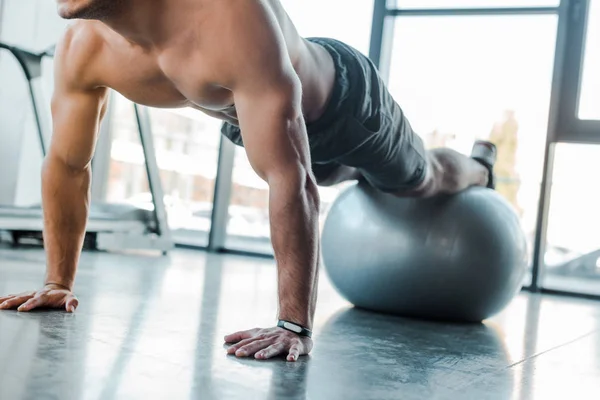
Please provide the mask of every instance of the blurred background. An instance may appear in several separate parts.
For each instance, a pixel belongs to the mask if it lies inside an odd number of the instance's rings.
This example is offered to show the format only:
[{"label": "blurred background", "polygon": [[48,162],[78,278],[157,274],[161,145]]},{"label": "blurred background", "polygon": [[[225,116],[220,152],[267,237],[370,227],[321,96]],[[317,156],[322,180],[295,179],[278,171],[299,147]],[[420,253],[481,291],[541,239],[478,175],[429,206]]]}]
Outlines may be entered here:
[{"label": "blurred background", "polygon": [[[575,0],[559,4],[559,0],[352,0],[285,0],[281,1],[303,35],[333,37],[353,46],[377,62],[390,90],[429,148],[450,147],[468,154],[475,139],[491,140],[499,147],[498,191],[516,208],[529,239],[532,270],[524,286],[589,295],[600,295],[600,239],[595,232],[600,223],[600,209],[596,175],[600,164],[600,0]],[[220,122],[195,111],[148,109],[150,127],[168,221],[175,242],[180,245],[265,255],[271,254],[267,185],[254,174],[242,148],[235,148],[220,136]],[[0,171],[0,205],[25,208],[40,203],[39,172],[42,159],[30,97],[23,72],[16,59],[0,49]],[[113,204],[125,204],[152,211],[154,206],[134,104],[114,92],[94,162],[93,199]],[[0,41],[37,53],[54,46],[66,24],[56,14],[53,1],[0,1]],[[42,57],[40,87],[46,101],[40,104],[47,116],[52,88],[52,57]],[[343,186],[321,189],[322,220]],[[577,17],[579,23],[566,26],[564,19]]]}]

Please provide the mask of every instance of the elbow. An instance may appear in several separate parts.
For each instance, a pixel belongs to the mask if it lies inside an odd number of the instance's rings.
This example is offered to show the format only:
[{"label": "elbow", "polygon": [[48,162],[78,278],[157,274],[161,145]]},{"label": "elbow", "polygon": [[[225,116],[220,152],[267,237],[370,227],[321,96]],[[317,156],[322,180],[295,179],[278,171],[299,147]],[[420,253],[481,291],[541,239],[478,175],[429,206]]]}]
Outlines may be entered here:
[{"label": "elbow", "polygon": [[91,171],[91,157],[84,153],[70,150],[51,148],[49,152],[45,158],[43,163],[45,168],[47,165],[48,167],[59,168],[63,169],[71,174],[79,174]]},{"label": "elbow", "polygon": [[291,173],[281,174],[275,174],[268,179],[270,190],[274,193],[286,194],[290,197],[299,200],[307,206],[312,211],[318,214],[320,210],[320,196],[316,180],[310,170],[305,167],[300,166]]},{"label": "elbow", "polygon": [[59,156],[50,152],[44,159],[42,165],[42,177],[43,181],[58,179],[59,177],[72,179],[85,178],[89,178],[91,175],[91,163],[80,160],[69,160]]}]

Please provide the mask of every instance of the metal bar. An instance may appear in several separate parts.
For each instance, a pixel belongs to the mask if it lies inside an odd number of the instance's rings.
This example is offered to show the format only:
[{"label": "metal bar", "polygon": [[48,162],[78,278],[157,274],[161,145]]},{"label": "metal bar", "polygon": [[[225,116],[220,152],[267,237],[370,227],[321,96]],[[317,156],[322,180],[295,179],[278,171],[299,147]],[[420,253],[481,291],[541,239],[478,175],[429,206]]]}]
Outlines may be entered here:
[{"label": "metal bar", "polygon": [[209,251],[218,252],[224,248],[227,234],[227,226],[229,218],[229,206],[231,197],[233,173],[236,146],[221,134],[220,142],[217,175],[214,188],[213,207],[211,217],[211,223],[208,247]]},{"label": "metal bar", "polygon": [[390,9],[387,11],[387,15],[397,17],[407,17],[414,16],[425,17],[448,16],[478,16],[511,15],[538,15],[557,14],[559,11],[559,7],[526,7],[520,8],[516,7],[514,8],[460,8],[438,9]]},{"label": "metal bar", "polygon": [[563,106],[564,75],[566,56],[568,51],[569,11],[569,0],[562,0],[560,8],[555,49],[554,67],[550,105],[548,127],[543,170],[535,229],[536,235],[534,241],[532,268],[532,274],[531,291],[536,292],[540,289],[541,276],[543,272],[546,247],[549,217],[555,149],[554,139],[560,131],[561,121],[561,110]]},{"label": "metal bar", "polygon": [[204,251],[208,251],[208,248],[205,246],[189,244],[179,243],[176,241],[174,247],[175,245],[175,248],[191,250]]},{"label": "metal bar", "polygon": [[587,8],[588,0],[571,0],[565,12],[564,19],[568,20],[566,38],[568,45],[564,53],[565,65],[563,79],[563,89],[561,95],[561,107],[559,115],[560,119],[559,123],[560,131],[556,134],[563,140],[578,134],[579,121],[577,117],[577,112],[578,108],[585,48],[585,39],[587,20]]},{"label": "metal bar", "polygon": [[536,234],[534,243],[532,267],[532,274],[531,291],[535,292],[539,291],[545,267],[545,256],[547,244],[547,235],[549,220],[549,216],[551,201],[552,179],[553,179],[555,152],[555,143],[548,143],[546,148],[543,177],[542,181],[536,225]]},{"label": "metal bar", "polygon": [[579,120],[574,124],[570,125],[570,129],[561,130],[554,141],[564,143],[591,144],[600,144],[600,121]]},{"label": "metal bar", "polygon": [[36,94],[36,90],[31,79],[27,81],[32,104],[32,108],[36,125],[38,131],[38,135],[40,143],[41,153],[42,151],[42,157],[46,156],[48,148],[48,143],[45,132],[45,128],[43,125],[41,113],[41,101]]},{"label": "metal bar", "polygon": [[539,289],[539,293],[547,295],[563,296],[580,298],[584,299],[600,301],[600,295],[596,295],[587,293],[573,292],[571,291],[559,290],[542,288]]},{"label": "metal bar", "polygon": [[39,82],[41,75],[41,66],[42,56],[37,55],[22,49],[17,48],[0,42],[0,48],[8,50],[15,57],[23,72],[27,81],[28,89],[32,105],[32,109],[40,143],[41,152],[44,158],[47,153],[49,140],[49,136],[46,132],[45,124],[46,120],[42,114],[44,103],[42,100],[41,90]]},{"label": "metal bar", "polygon": [[369,57],[378,69],[380,66],[381,60],[383,39],[385,20],[387,12],[387,0],[374,0],[374,7],[372,23]]},{"label": "metal bar", "polygon": [[151,192],[154,205],[154,209],[153,213],[156,225],[155,229],[157,234],[169,240],[171,239],[171,232],[168,223],[168,218],[164,200],[164,193],[160,176],[152,133],[149,113],[147,108],[134,104],[136,120],[138,125],[139,134],[145,158],[145,164],[149,185],[150,192]]}]

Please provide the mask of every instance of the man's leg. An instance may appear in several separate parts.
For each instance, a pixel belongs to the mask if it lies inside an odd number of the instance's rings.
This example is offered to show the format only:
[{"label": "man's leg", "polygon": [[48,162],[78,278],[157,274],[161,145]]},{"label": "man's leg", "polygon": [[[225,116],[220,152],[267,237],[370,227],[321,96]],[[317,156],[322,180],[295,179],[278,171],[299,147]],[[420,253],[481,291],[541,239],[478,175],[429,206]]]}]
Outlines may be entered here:
[{"label": "man's leg", "polygon": [[[488,186],[490,178],[490,171],[481,162],[450,149],[443,148],[427,151],[428,166],[426,176],[422,184],[414,190],[392,193],[399,197],[431,197],[440,194],[454,194],[473,186]],[[360,180],[363,176],[357,168],[340,165],[326,177],[318,181],[318,185],[328,187],[347,181]]]},{"label": "man's leg", "polygon": [[400,197],[430,197],[442,194],[454,194],[473,186],[487,186],[490,178],[488,169],[482,164],[474,159],[447,148],[430,150],[426,154],[428,165],[426,176],[422,184],[414,190],[393,193]]},{"label": "man's leg", "polygon": [[[471,158],[449,149],[426,150],[422,140],[413,130],[403,111],[388,90],[375,65],[361,53],[340,42],[331,40],[319,41],[332,55],[338,72],[336,87],[340,93],[335,97],[340,103],[335,109],[336,122],[328,125],[327,132],[308,132],[313,139],[312,146],[323,154],[327,149],[331,163],[313,165],[313,171],[319,185],[332,186],[345,181],[363,179],[376,188],[385,192],[404,197],[429,197],[441,194],[454,194],[474,185],[491,186],[493,162],[487,164],[475,150]],[[364,84],[356,84],[360,79]],[[488,143],[492,147],[495,156],[495,147]]]}]

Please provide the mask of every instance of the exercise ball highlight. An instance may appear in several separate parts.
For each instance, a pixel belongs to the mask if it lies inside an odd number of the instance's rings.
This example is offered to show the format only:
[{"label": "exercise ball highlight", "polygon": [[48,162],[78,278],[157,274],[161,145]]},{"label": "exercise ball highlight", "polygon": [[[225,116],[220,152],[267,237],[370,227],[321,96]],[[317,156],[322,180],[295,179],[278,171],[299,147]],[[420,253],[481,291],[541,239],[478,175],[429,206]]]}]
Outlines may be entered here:
[{"label": "exercise ball highlight", "polygon": [[358,308],[404,316],[450,321],[479,322],[503,310],[521,288],[528,265],[527,242],[519,220],[512,206],[496,192],[487,188],[474,187],[457,194],[426,199],[400,198],[381,192],[363,182],[344,190],[331,207],[322,233],[322,256],[328,276],[339,293]]}]

